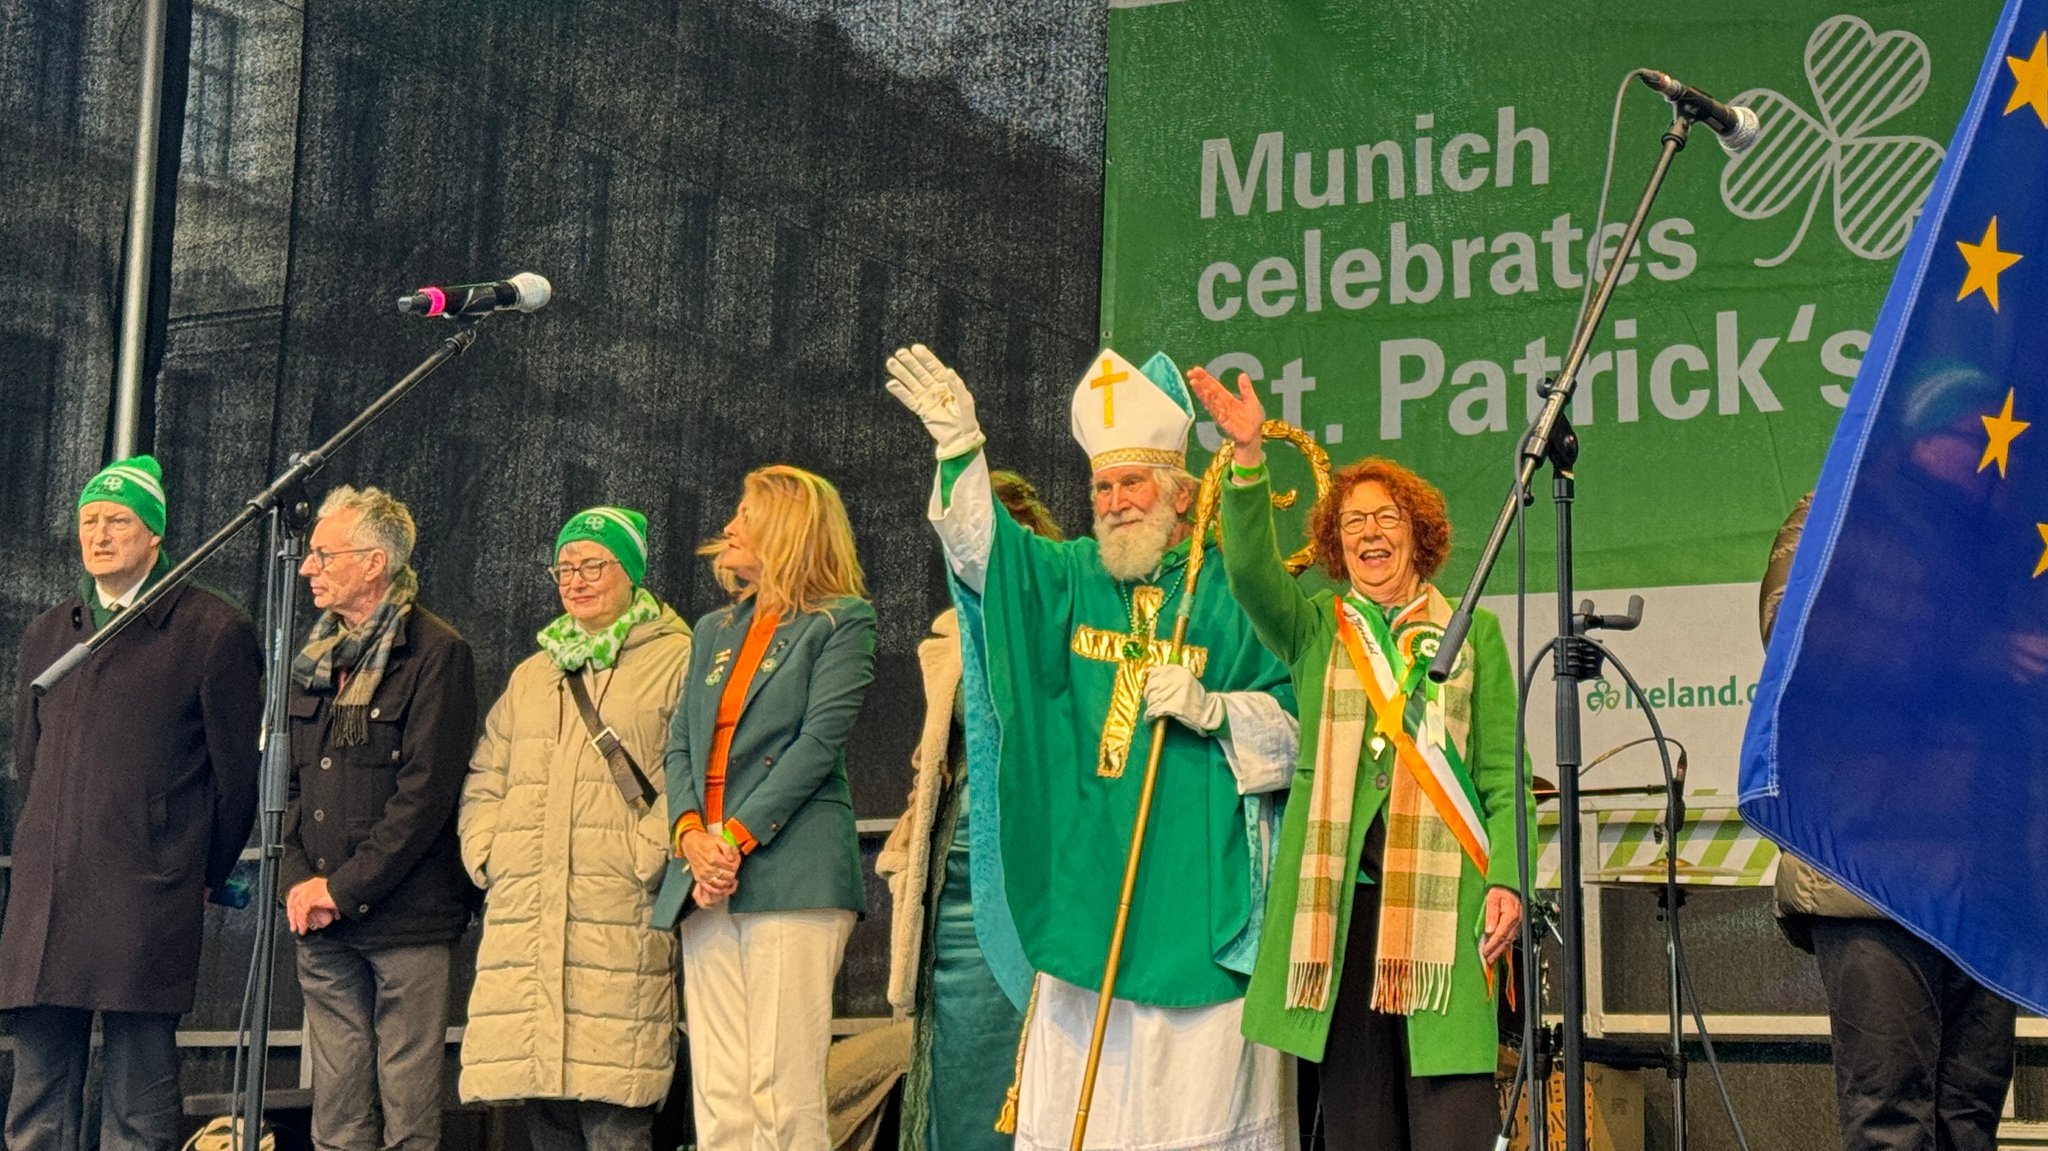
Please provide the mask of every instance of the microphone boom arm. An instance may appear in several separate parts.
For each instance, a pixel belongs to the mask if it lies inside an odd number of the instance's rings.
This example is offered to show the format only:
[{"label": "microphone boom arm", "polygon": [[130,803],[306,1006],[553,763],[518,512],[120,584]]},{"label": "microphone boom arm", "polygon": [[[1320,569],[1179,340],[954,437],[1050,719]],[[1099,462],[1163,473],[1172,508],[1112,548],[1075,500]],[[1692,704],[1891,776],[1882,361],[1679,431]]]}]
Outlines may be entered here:
[{"label": "microphone boom arm", "polygon": [[1533,500],[1528,489],[1536,471],[1546,459],[1558,459],[1567,473],[1577,458],[1577,440],[1563,414],[1575,386],[1578,371],[1585,358],[1650,209],[1677,153],[1685,147],[1692,120],[1681,113],[1663,135],[1663,148],[1636,209],[1577,330],[1562,369],[1549,390],[1547,402],[1522,439],[1516,481],[1493,526],[1467,588],[1451,618],[1427,675],[1436,682],[1446,682],[1471,625],[1474,609],[1502,549],[1518,508]]},{"label": "microphone boom arm", "polygon": [[142,615],[161,598],[190,580],[196,570],[244,529],[265,515],[319,470],[339,451],[426,377],[475,343],[477,326],[493,312],[464,318],[443,345],[318,447],[297,457],[271,484],[250,498],[237,514],[144,592],[131,608],[120,613],[87,640],[73,646],[34,678],[31,689],[39,698]]}]

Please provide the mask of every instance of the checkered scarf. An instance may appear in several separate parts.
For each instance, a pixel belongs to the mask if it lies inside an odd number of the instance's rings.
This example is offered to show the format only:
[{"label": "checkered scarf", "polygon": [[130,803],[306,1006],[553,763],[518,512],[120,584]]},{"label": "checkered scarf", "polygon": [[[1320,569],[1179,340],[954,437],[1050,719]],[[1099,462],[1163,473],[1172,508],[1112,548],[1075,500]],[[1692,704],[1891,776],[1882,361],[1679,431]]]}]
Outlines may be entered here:
[{"label": "checkered scarf", "polygon": [[363,622],[351,630],[336,612],[326,611],[315,624],[304,648],[292,661],[291,675],[300,688],[315,693],[333,691],[338,678],[342,684],[334,702],[331,742],[336,746],[359,746],[367,742],[369,706],[388,663],[388,659],[416,597],[417,581],[410,567],[402,569],[378,605]]},{"label": "checkered scarf", "polygon": [[[1393,1014],[1443,1009],[1448,1001],[1457,943],[1458,884],[1462,869],[1463,849],[1408,770],[1396,761],[1389,798],[1372,1007]],[[1346,867],[1356,786],[1364,765],[1364,745],[1374,714],[1369,697],[1345,642],[1333,644],[1326,673],[1292,935],[1286,1006],[1321,1011],[1328,1006],[1339,910],[1346,887],[1356,881]],[[1446,738],[1464,744],[1469,730],[1470,665],[1466,665],[1443,690]],[[1340,631],[1350,628],[1371,660],[1391,659],[1395,683],[1405,672],[1398,653],[1381,652],[1354,608],[1337,601]],[[1414,738],[1422,728],[1425,700],[1419,694],[1409,699],[1402,727]],[[1434,587],[1428,588],[1428,618],[1439,625],[1449,618],[1448,604]]]}]

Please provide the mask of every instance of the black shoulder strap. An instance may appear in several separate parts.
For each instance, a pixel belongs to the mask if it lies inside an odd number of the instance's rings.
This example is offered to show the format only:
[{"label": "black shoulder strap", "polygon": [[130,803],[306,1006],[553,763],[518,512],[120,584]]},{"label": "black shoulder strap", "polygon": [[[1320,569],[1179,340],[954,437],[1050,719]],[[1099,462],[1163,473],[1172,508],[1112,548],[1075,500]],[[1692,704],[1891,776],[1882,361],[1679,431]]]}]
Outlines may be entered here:
[{"label": "black shoulder strap", "polygon": [[637,813],[650,808],[657,797],[656,791],[611,727],[603,723],[579,673],[565,673],[566,685],[590,737],[590,742],[610,766],[615,783],[628,806]]}]

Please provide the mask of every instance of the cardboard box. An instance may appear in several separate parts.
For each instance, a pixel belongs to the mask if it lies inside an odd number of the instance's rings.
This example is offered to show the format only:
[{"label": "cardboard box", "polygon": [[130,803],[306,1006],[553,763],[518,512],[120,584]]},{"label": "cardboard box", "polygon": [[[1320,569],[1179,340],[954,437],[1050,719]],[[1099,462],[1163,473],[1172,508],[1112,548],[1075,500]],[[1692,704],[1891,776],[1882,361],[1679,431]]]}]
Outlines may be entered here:
[{"label": "cardboard box", "polygon": [[[1644,1107],[1642,1074],[1589,1063],[1586,1068],[1587,1151],[1644,1151]],[[1562,1068],[1554,1068],[1547,1089],[1548,1148],[1561,1149],[1564,1145],[1564,1084]],[[1526,1151],[1530,1144],[1526,1104],[1518,1106],[1509,1141],[1510,1151]],[[1502,1105],[1506,1104],[1512,1079],[1512,1067],[1503,1067],[1505,1077],[1499,1080]]]}]

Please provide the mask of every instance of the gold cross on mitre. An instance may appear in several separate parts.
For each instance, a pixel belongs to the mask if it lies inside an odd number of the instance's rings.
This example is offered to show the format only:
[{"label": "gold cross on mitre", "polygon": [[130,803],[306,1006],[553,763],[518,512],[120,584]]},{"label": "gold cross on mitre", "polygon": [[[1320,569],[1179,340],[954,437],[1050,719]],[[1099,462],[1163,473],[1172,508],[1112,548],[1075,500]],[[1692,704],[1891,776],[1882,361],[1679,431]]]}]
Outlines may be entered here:
[{"label": "gold cross on mitre", "polygon": [[1099,373],[1092,378],[1089,384],[1091,390],[1103,390],[1104,413],[1103,424],[1104,428],[1113,428],[1115,423],[1113,402],[1115,385],[1129,378],[1129,373],[1115,368],[1116,361],[1105,355],[1101,360]]},{"label": "gold cross on mitre", "polygon": [[[1085,626],[1077,627],[1070,649],[1085,658],[1117,664],[1099,748],[1097,775],[1116,779],[1124,773],[1139,717],[1145,682],[1150,669],[1171,662],[1172,642],[1154,636],[1165,598],[1161,587],[1143,584],[1134,590],[1132,600],[1132,632],[1123,633]],[[1206,665],[1207,649],[1183,644],[1179,663],[1199,678]]]}]

